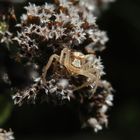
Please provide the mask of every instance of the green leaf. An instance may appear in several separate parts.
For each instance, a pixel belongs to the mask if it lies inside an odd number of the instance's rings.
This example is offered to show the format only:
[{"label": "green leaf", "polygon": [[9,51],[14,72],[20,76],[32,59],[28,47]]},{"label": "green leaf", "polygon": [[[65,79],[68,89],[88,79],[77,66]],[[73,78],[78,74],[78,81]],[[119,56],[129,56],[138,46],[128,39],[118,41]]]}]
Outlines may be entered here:
[{"label": "green leaf", "polygon": [[12,110],[12,103],[4,96],[0,96],[0,126],[9,118]]}]

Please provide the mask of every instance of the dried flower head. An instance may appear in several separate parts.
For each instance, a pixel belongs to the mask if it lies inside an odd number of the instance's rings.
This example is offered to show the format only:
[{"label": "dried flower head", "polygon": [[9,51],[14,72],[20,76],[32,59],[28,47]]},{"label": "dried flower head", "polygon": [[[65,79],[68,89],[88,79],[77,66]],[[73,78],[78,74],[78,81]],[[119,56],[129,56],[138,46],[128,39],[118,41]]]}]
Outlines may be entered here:
[{"label": "dried flower head", "polygon": [[[98,51],[102,51],[105,47],[105,43],[109,40],[105,32],[100,30],[96,23],[97,15],[85,4],[86,2],[74,0],[56,0],[51,4],[45,3],[44,5],[38,6],[34,4],[29,3],[25,8],[27,12],[21,16],[21,22],[16,25],[20,29],[14,37],[13,42],[18,42],[18,52],[19,60],[22,64],[23,60],[25,65],[29,64],[27,63],[33,64],[36,66],[33,72],[32,71],[31,81],[29,85],[21,89],[16,89],[13,98],[15,104],[21,105],[26,102],[30,102],[35,103],[39,100],[39,102],[46,101],[50,103],[58,104],[62,104],[73,101],[77,103],[80,107],[81,121],[84,125],[93,127],[95,131],[101,130],[103,125],[107,126],[108,122],[106,113],[109,107],[113,105],[112,103],[113,97],[112,92],[113,90],[110,84],[106,81],[102,80],[102,75],[105,74],[102,63],[100,57],[95,53]],[[97,6],[94,0],[93,2],[93,6]],[[91,3],[87,0],[87,4]],[[82,110],[86,110],[83,114]]]},{"label": "dried flower head", "polygon": [[[75,5],[72,2],[60,0],[58,4],[50,4],[46,3],[46,4],[41,6],[37,6],[34,4],[29,3],[29,6],[26,6],[27,13],[22,15],[20,24],[17,25],[21,27],[21,32],[18,32],[17,37],[13,38],[18,42],[21,47],[21,50],[23,54],[23,56],[31,55],[31,57],[35,57],[40,56],[40,50],[52,48],[56,51],[56,52],[61,50],[58,49],[63,49],[64,44],[69,48],[73,48],[78,49],[78,47],[81,47],[81,50],[85,51],[84,50],[89,44],[91,48],[94,52],[94,48],[96,47],[96,50],[102,50],[107,40],[108,40],[105,32],[104,31],[100,31],[97,25],[96,24],[96,16],[94,16],[91,12],[87,10],[82,7]],[[45,44],[42,48],[42,43]]]}]

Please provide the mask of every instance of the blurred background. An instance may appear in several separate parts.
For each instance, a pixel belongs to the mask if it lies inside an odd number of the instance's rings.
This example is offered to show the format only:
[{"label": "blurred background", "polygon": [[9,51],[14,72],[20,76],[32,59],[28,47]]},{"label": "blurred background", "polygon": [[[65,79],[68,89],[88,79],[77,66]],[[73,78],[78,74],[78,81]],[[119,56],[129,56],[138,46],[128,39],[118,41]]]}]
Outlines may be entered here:
[{"label": "blurred background", "polygon": [[[48,140],[62,139],[60,140],[69,139],[73,140],[80,139],[95,140],[128,139],[140,139],[140,133],[139,135],[140,125],[140,70],[140,7],[140,0],[116,0],[116,2],[111,4],[107,10],[102,12],[98,22],[100,29],[107,31],[110,41],[106,44],[107,47],[105,51],[101,53],[102,60],[105,67],[105,72],[108,74],[104,77],[113,84],[113,86],[116,91],[114,94],[114,105],[109,112],[109,127],[98,133],[94,133],[90,130],[80,130],[80,124],[76,110],[69,106],[69,105],[61,107],[60,106],[56,107],[51,105],[42,104],[38,105],[25,105],[22,107],[13,107],[12,103],[9,98],[4,95],[0,94],[0,127],[8,128],[12,128],[15,133],[16,140],[43,140],[50,139]],[[7,3],[0,0],[0,7],[8,6],[9,2]],[[2,94],[2,91],[4,85],[0,84],[0,91]],[[22,4],[15,4],[19,10]],[[3,58],[2,54],[0,54],[0,58]],[[37,3],[40,0],[36,0]]]}]

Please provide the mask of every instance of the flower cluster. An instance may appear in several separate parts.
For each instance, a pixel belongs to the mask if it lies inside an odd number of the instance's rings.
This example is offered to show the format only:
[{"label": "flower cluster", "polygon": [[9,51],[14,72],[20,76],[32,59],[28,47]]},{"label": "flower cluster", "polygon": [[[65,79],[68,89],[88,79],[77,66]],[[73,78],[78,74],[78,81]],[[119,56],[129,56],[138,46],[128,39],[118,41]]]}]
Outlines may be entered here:
[{"label": "flower cluster", "polygon": [[[40,50],[47,49],[51,47],[56,51],[58,51],[63,48],[63,44],[66,44],[67,47],[76,49],[80,46],[82,51],[82,49],[86,49],[94,51],[94,47],[97,50],[103,50],[105,44],[108,40],[108,39],[105,32],[100,30],[96,24],[96,17],[89,11],[78,6],[70,2],[65,2],[61,0],[59,2],[59,3],[54,4],[50,4],[46,3],[45,5],[41,6],[37,6],[34,4],[28,4],[30,5],[24,8],[27,10],[27,13],[22,15],[21,19],[21,23],[16,26],[22,27],[21,28],[21,32],[18,32],[18,36],[13,39],[17,40],[22,49],[23,56],[26,56],[30,54],[33,58],[34,57],[40,56]],[[42,43],[45,44],[44,48],[42,47]]]},{"label": "flower cluster", "polygon": [[[86,122],[85,120],[83,126],[91,126],[94,130],[96,133],[97,131],[102,129],[102,125],[108,126],[108,117],[106,113],[107,112],[109,107],[113,105],[112,100],[113,102],[113,97],[112,93],[113,89],[110,84],[110,83],[104,80],[103,80],[99,82],[99,87],[98,85],[97,91],[93,97],[88,103],[89,104],[83,104],[83,106],[86,106],[87,111],[87,115],[90,115],[87,118]],[[85,118],[85,115],[81,115],[84,116]],[[96,111],[96,115],[95,113]]]},{"label": "flower cluster", "polygon": [[0,128],[0,140],[14,140],[13,132],[11,130],[9,131],[4,130]]},{"label": "flower cluster", "polygon": [[[14,38],[10,39],[16,47],[17,52],[13,58],[19,63],[23,64],[26,69],[29,64],[36,66],[29,72],[30,76],[26,78],[28,85],[23,85],[22,88],[12,88],[15,94],[12,96],[15,104],[21,105],[26,102],[31,102],[33,103],[45,101],[54,104],[62,104],[76,102],[80,109],[80,116],[83,126],[91,126],[96,131],[101,130],[103,125],[107,126],[108,122],[106,113],[109,107],[112,106],[113,97],[112,93],[113,89],[108,81],[102,80],[102,76],[105,74],[101,59],[96,52],[104,50],[108,38],[105,31],[101,31],[96,23],[97,15],[95,11],[89,6],[91,1],[87,1],[67,0],[54,0],[54,3],[46,3],[43,5],[37,5],[29,3],[25,8],[27,12],[21,16],[21,22],[16,25],[17,33],[14,33]],[[97,7],[97,0],[94,0],[92,5]],[[102,0],[101,2],[107,2]]]}]

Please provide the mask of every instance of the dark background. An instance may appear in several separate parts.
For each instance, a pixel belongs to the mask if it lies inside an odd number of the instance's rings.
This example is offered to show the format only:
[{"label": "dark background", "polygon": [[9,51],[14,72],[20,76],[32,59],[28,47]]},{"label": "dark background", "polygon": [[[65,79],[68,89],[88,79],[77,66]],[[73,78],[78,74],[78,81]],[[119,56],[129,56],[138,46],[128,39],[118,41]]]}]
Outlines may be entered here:
[{"label": "dark background", "polygon": [[109,127],[100,132],[96,134],[91,131],[85,130],[80,130],[80,126],[76,109],[68,106],[60,107],[56,107],[49,105],[44,104],[38,105],[26,105],[23,107],[14,107],[13,111],[12,111],[10,116],[7,120],[2,126],[5,127],[11,127],[15,132],[15,136],[20,140],[22,139],[29,140],[33,139],[38,140],[53,139],[51,140],[60,139],[70,139],[74,140],[79,139],[95,140],[126,139],[140,139],[139,129],[140,127],[140,100],[139,102],[140,82],[140,65],[139,61],[140,51],[140,0],[116,0],[116,2],[110,5],[110,8],[102,13],[98,22],[101,29],[107,31],[108,35],[110,39],[107,45],[107,49],[103,52],[101,54],[105,70],[107,74],[105,78],[112,83],[113,86],[116,91],[114,94],[114,105],[109,112]]}]

